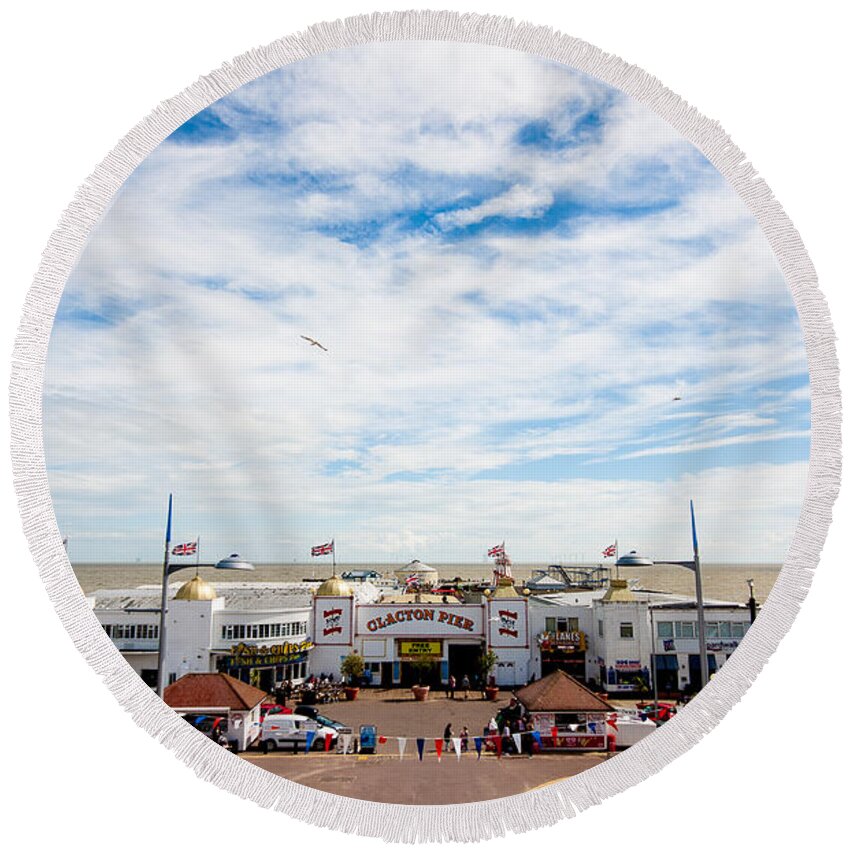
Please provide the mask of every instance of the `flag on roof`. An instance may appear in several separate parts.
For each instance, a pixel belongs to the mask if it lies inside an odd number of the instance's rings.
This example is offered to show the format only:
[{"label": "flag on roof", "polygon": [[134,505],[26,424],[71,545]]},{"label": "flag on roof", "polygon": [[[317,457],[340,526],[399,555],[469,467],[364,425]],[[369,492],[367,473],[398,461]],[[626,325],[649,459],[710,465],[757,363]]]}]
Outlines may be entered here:
[{"label": "flag on roof", "polygon": [[606,547],[602,552],[603,557],[607,558],[612,557],[616,554],[616,546],[612,544]]},{"label": "flag on roof", "polygon": [[505,552],[505,546],[504,542],[496,546],[490,548],[487,553],[488,557],[497,557],[504,556]]},{"label": "flag on roof", "polygon": [[313,546],[311,550],[311,556],[314,557],[326,555],[334,552],[334,542],[332,539],[330,542],[316,546]]}]

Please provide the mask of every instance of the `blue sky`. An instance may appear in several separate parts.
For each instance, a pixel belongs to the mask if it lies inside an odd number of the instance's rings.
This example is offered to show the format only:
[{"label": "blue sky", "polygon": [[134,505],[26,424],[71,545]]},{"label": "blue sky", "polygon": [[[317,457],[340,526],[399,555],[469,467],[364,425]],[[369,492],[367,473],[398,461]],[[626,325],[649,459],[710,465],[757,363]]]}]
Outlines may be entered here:
[{"label": "blue sky", "polygon": [[[195,116],[161,145],[124,186],[94,232],[67,285],[51,339],[44,407],[48,470],[60,529],[71,538],[72,560],[154,560],[160,555],[164,499],[174,490],[179,536],[201,535],[208,558],[237,550],[258,561],[305,559],[311,545],[334,536],[342,559],[357,561],[479,561],[487,547],[505,538],[514,560],[548,562],[576,552],[592,559],[614,539],[652,553],[687,554],[687,499],[697,501],[705,558],[716,561],[780,561],[789,543],[804,492],[810,434],[807,367],[794,305],[769,246],[747,209],[708,162],[659,118],[624,95],[564,66],[493,47],[425,43],[367,46],[304,60],[249,84]],[[315,336],[329,351],[310,348],[299,335]]]}]

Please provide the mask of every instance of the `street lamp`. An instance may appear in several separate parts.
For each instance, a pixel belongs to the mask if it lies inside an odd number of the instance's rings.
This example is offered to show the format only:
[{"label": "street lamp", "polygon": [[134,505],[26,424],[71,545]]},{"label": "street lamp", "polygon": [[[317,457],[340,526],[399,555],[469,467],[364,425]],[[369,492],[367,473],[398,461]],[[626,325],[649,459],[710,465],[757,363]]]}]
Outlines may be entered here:
[{"label": "street lamp", "polygon": [[703,688],[708,682],[708,661],[705,630],[704,609],[698,542],[695,521],[693,500],[690,500],[690,511],[693,551],[693,559],[688,561],[660,559],[653,560],[639,555],[634,551],[618,559],[616,563],[617,567],[651,566],[655,564],[679,566],[691,570],[695,576],[698,633],[700,668]]},{"label": "street lamp", "polygon": [[254,570],[254,566],[243,559],[236,553],[213,564],[187,563],[171,564],[171,542],[173,507],[173,495],[169,494],[163,565],[162,580],[158,648],[157,689],[157,693],[160,698],[164,696],[165,682],[164,664],[166,640],[168,593],[168,579],[171,574],[187,568],[213,567],[224,570]]}]

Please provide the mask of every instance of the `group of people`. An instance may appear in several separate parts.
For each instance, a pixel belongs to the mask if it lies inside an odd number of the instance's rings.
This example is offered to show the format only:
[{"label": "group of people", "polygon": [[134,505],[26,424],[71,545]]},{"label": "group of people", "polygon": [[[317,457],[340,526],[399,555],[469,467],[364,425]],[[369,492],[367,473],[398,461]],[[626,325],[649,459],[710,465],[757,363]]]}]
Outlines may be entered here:
[{"label": "group of people", "polygon": [[448,723],[445,728],[443,735],[444,744],[447,750],[452,744],[452,739],[456,737],[460,738],[461,752],[467,752],[469,748],[469,732],[468,727],[464,725],[459,735],[455,736],[452,727],[452,723]]},{"label": "group of people", "polygon": [[[446,686],[446,694],[447,698],[455,699],[455,695],[458,689],[458,681],[452,673],[448,678]],[[464,699],[468,699],[472,684],[468,674],[464,674],[460,683],[460,691],[463,693]]]},{"label": "group of people", "polygon": [[[532,756],[540,750],[532,734],[535,728],[532,715],[526,712],[519,700],[513,697],[508,705],[491,718],[480,734],[488,751],[497,749],[496,739],[499,739],[501,754]],[[452,739],[456,737],[460,739],[461,751],[466,753],[469,749],[470,732],[465,724],[458,735],[453,731],[453,723],[448,723],[444,729],[443,740],[447,751],[452,745]],[[518,747],[513,735],[519,733],[519,745]]]}]

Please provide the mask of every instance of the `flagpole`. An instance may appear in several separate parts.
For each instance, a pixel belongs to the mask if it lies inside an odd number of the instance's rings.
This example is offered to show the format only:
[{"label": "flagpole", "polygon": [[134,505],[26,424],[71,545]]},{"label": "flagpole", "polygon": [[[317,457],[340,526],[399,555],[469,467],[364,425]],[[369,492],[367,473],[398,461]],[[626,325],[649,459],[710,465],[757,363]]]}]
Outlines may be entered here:
[{"label": "flagpole", "polygon": [[196,539],[196,574],[198,573],[199,567],[200,545],[200,535],[198,535]]},{"label": "flagpole", "polygon": [[336,573],[336,569],[335,546],[335,538],[332,538],[331,544],[331,548],[333,565],[333,570],[334,576]]},{"label": "flagpole", "polygon": [[157,695],[162,699],[165,686],[164,660],[165,652],[167,609],[168,579],[170,568],[170,558],[173,504],[173,496],[169,493],[167,523],[165,537],[162,582],[159,632],[158,641]]}]

